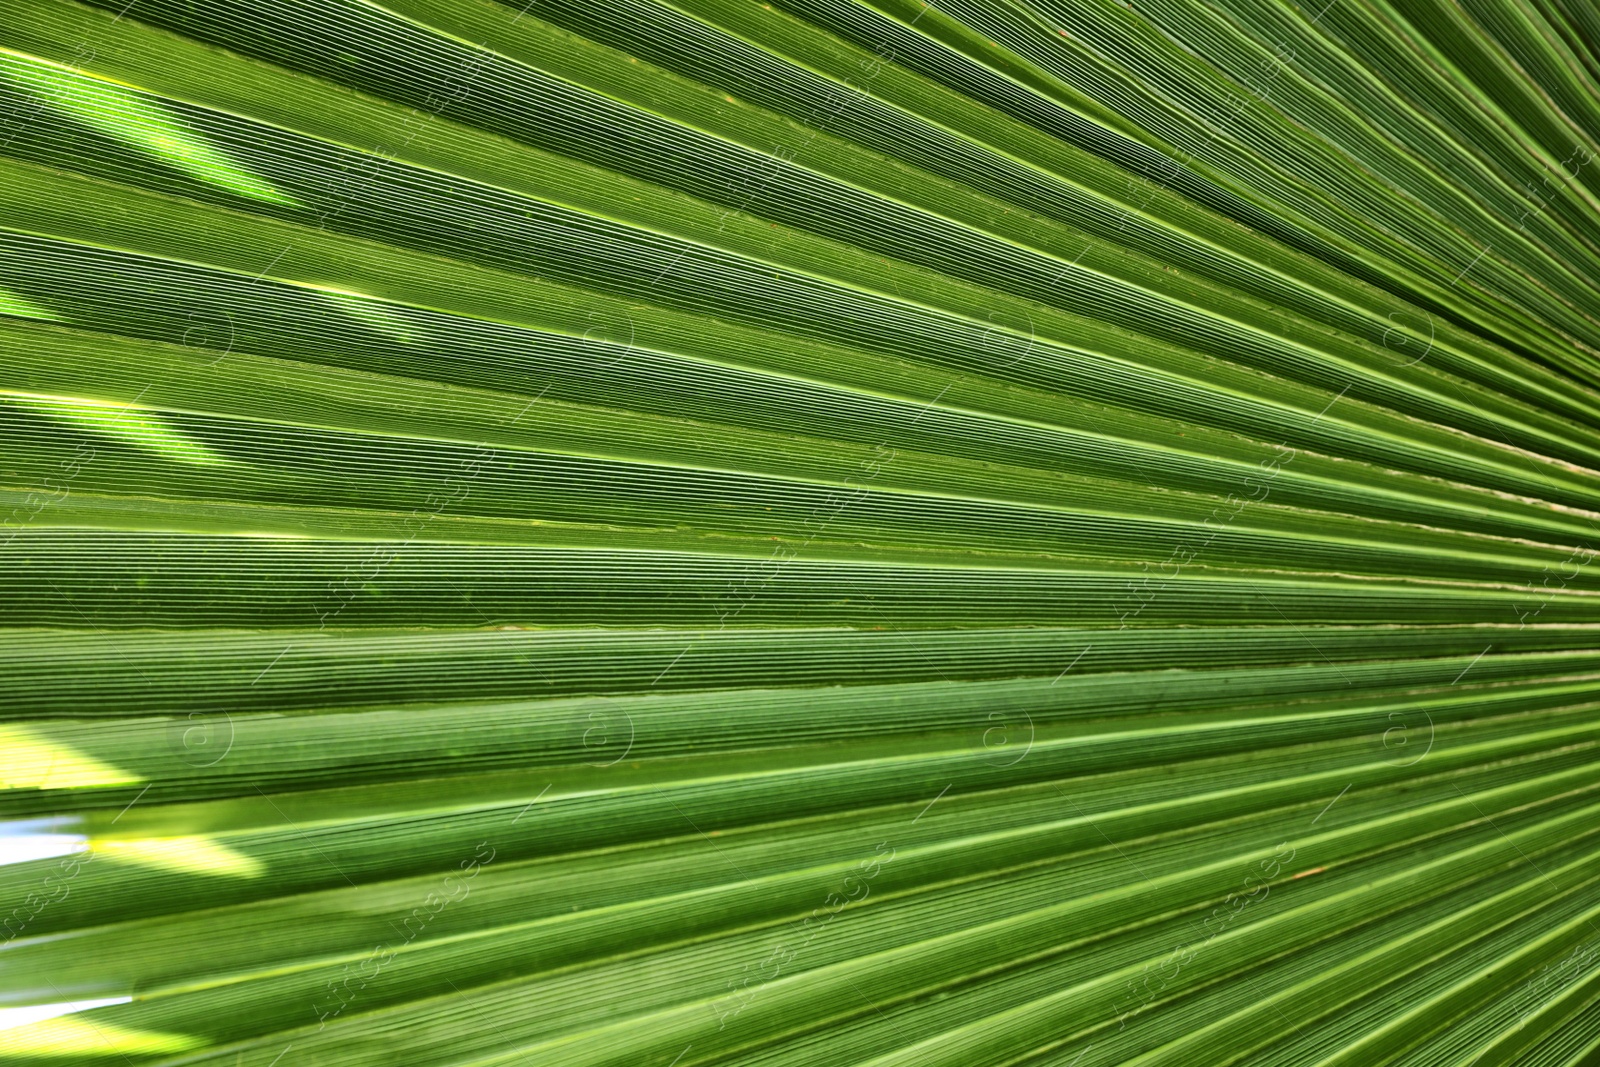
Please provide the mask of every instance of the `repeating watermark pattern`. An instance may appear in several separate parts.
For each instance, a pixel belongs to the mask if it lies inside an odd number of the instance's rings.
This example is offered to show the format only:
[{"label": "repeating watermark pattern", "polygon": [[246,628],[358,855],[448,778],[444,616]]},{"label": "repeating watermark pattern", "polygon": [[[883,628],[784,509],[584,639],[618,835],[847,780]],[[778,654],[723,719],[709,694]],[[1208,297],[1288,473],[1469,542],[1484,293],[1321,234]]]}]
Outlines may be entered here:
[{"label": "repeating watermark pattern", "polygon": [[[319,620],[319,630],[323,629],[384,573],[405,548],[419,537],[431,521],[467,499],[472,485],[482,472],[500,460],[501,450],[480,443],[473,447],[472,455],[460,459],[454,472],[444,478],[441,491],[431,492],[424,500],[426,507],[414,508],[404,521],[406,535],[401,541],[384,543],[375,547],[360,562],[347,565],[341,578],[327,584],[325,599],[313,605]],[[625,313],[591,312],[582,338],[586,341],[602,343],[616,350],[609,359],[589,364],[591,370],[613,367],[635,350],[635,333],[633,319]],[[505,424],[509,427],[516,426],[553,386],[548,384]]]},{"label": "repeating watermark pattern", "polygon": [[404,521],[406,536],[400,541],[383,543],[374,547],[361,561],[347,566],[341,579],[327,583],[327,598],[315,606],[319,621],[318,630],[323,629],[384,573],[404,549],[420,535],[432,520],[466,499],[472,483],[485,467],[495,462],[500,454],[495,449],[477,445],[472,456],[459,459],[456,471],[443,480],[443,492],[430,493],[425,499],[426,508],[414,508]]},{"label": "repeating watermark pattern", "polygon": [[[1390,766],[1403,767],[1415,766],[1430,753],[1435,741],[1435,726],[1430,713],[1424,709],[1412,709],[1405,711],[1389,711],[1386,720],[1394,724],[1386,727],[1380,737],[1384,749],[1397,751],[1397,758],[1390,762]],[[1424,722],[1426,727],[1425,741],[1419,746],[1414,745],[1413,736],[1420,738]],[[1421,751],[1412,756],[1409,750],[1414,747],[1420,747]]]},{"label": "repeating watermark pattern", "polygon": [[47,509],[63,502],[70,496],[71,485],[87,465],[95,459],[96,450],[85,443],[80,443],[75,449],[72,457],[60,461],[58,465],[61,472],[59,479],[53,476],[45,478],[42,485],[43,492],[30,492],[18,506],[14,508],[0,525],[0,547],[8,544]]},{"label": "repeating watermark pattern", "polygon": [[[989,325],[984,328],[974,346],[980,351],[979,362],[999,370],[1009,370],[1031,358],[1037,346],[1037,337],[1032,317],[1025,312],[1009,313],[991,312],[988,316]],[[1051,285],[1082,258],[1082,251],[1078,257],[1058,271]]]},{"label": "repeating watermark pattern", "polygon": [[327,982],[325,990],[312,1004],[319,1020],[318,1031],[345,1011],[371,982],[376,980],[402,949],[413,941],[451,904],[465,900],[470,893],[472,881],[484,867],[493,862],[496,853],[486,840],[478,844],[473,856],[458,863],[458,871],[444,876],[441,883],[442,891],[430,891],[419,905],[412,908],[402,919],[390,921],[399,936],[396,940],[378,944],[357,963],[346,964],[340,977]]},{"label": "repeating watermark pattern", "polygon": [[[1271,856],[1252,864],[1242,880],[1240,888],[1231,892],[1218,904],[1213,906],[1197,932],[1204,936],[1182,943],[1160,958],[1146,962],[1137,974],[1128,979],[1126,990],[1112,1005],[1118,1020],[1118,1033],[1126,1028],[1128,1019],[1142,1011],[1157,999],[1203,954],[1213,941],[1235,926],[1247,911],[1267,900],[1273,887],[1324,873],[1326,866],[1315,866],[1284,878],[1284,873],[1298,856],[1299,848],[1286,841],[1276,846]],[[1310,822],[1312,829],[1354,787],[1352,781],[1329,801]],[[1092,1040],[1073,1062],[1075,1064],[1096,1046]],[[1134,862],[1117,848],[1129,864]],[[1141,877],[1149,878],[1140,870]]]},{"label": "repeating watermark pattern", "polygon": [[[440,890],[432,891],[404,917],[390,921],[399,938],[379,944],[355,964],[347,964],[339,978],[329,979],[324,991],[311,1005],[319,1020],[318,1032],[345,1011],[360,993],[394,961],[399,952],[419,937],[447,906],[465,901],[471,892],[471,881],[497,857],[497,851],[487,839],[478,843],[472,856],[458,864],[458,870],[443,877]],[[584,750],[590,754],[602,754],[621,746],[622,752],[613,758],[588,763],[600,769],[614,766],[627,756],[633,747],[635,732],[632,716],[624,711],[591,711],[586,718],[576,721]],[[522,807],[509,823],[514,827],[554,787],[552,781]]]},{"label": "repeating watermark pattern", "polygon": [[[236,339],[235,321],[231,312],[224,308],[206,308],[190,311],[187,318],[189,323],[181,337],[183,347],[198,351],[221,351],[205,365],[215,367],[233,352]],[[259,281],[265,270],[251,284]]]},{"label": "repeating watermark pattern", "polygon": [[95,857],[94,851],[86,841],[80,848],[60,858],[54,869],[43,878],[38,890],[29,892],[20,904],[12,909],[0,923],[0,927],[4,932],[4,940],[1,944],[7,944],[24,934],[26,930],[49,906],[66,900],[72,890],[70,884]]},{"label": "repeating watermark pattern", "polygon": [[1419,355],[1411,357],[1412,348],[1419,338],[1415,310],[1390,312],[1386,319],[1389,324],[1381,336],[1382,347],[1393,354],[1399,366],[1410,367],[1422,362],[1432,351],[1435,340],[1435,325],[1431,314],[1425,311],[1421,312],[1425,322],[1428,335]]},{"label": "repeating watermark pattern", "polygon": [[[8,944],[25,933],[28,926],[51,905],[65,901],[70,895],[72,883],[96,856],[91,841],[85,840],[77,849],[60,858],[54,869],[42,879],[39,891],[28,893],[21,904],[14,908],[0,923],[4,938],[0,945]],[[143,798],[151,787],[149,783],[110,821],[112,826]]]},{"label": "repeating watermark pattern", "polygon": [[1270,98],[1280,76],[1297,57],[1296,50],[1275,39],[1271,54],[1242,76],[1242,83],[1245,89],[1243,94],[1231,93],[1226,108],[1231,117],[1236,118],[1246,108],[1253,104],[1264,103]]},{"label": "repeating watermark pattern", "polygon": [[[761,160],[759,172],[754,174],[748,171],[741,171],[737,177],[731,177],[726,180],[727,185],[737,198],[736,206],[723,212],[718,218],[718,233],[722,232],[730,220],[741,215],[749,205],[780,172],[798,156],[800,149],[793,147],[778,147]],[[652,280],[659,281],[671,267],[683,258],[683,252]]]},{"label": "repeating watermark pattern", "polygon": [[[1524,629],[1530,620],[1536,618],[1553,599],[1570,584],[1595,557],[1596,551],[1585,542],[1576,547],[1554,570],[1548,565],[1541,570],[1542,578],[1536,587],[1531,580],[1527,588],[1533,596],[1542,598],[1533,607],[1525,609],[1521,604],[1513,604],[1513,610],[1518,616],[1519,630]],[[1570,566],[1572,573],[1565,573]]]},{"label": "repeating watermark pattern", "polygon": [[[1296,51],[1275,38],[1271,54],[1249,69],[1238,80],[1245,92],[1230,92],[1220,111],[1235,120],[1249,106],[1267,102],[1280,76],[1297,57]],[[1167,155],[1164,171],[1150,176],[1130,175],[1128,179],[1129,194],[1135,193],[1141,186],[1149,190],[1137,204],[1125,206],[1119,214],[1117,228],[1123,233],[1134,213],[1142,210],[1161,188],[1170,188],[1173,177],[1196,156],[1195,152],[1181,149],[1175,154]],[[1214,124],[1200,128],[1202,139],[1221,143],[1221,128]],[[1062,36],[1072,36],[1065,28],[1056,27]]]},{"label": "repeating watermark pattern", "polygon": [[[188,325],[181,336],[181,343],[184,347],[197,350],[213,350],[220,347],[223,351],[206,365],[214,366],[233,350],[235,328],[231,313],[224,309],[203,307],[188,313]],[[38,118],[46,109],[46,94],[40,91],[25,92],[0,118],[0,149],[7,147],[26,127],[29,122]],[[97,57],[97,49],[86,39],[78,45],[70,59],[63,65],[71,74],[92,77],[87,69]],[[132,6],[131,2],[113,20],[114,24]],[[98,40],[98,34],[92,34],[90,38]]]},{"label": "repeating watermark pattern", "polygon": [[719,1030],[749,1006],[766,986],[779,978],[829,924],[848,908],[865,901],[870,894],[870,885],[884,867],[895,858],[895,849],[881,841],[875,848],[873,855],[859,862],[850,874],[844,877],[837,891],[829,893],[823,903],[795,925],[780,943],[758,963],[747,964],[739,976],[728,981],[729,994],[711,1003],[711,1009],[717,1017]]},{"label": "repeating watermark pattern", "polygon": [[581,336],[585,342],[601,344],[615,350],[615,354],[605,359],[586,360],[584,366],[589,371],[604,370],[615,366],[635,350],[636,325],[631,315],[625,311],[604,309],[590,312],[587,316],[585,330]]},{"label": "repeating watermark pattern", "polygon": [[1591,938],[1576,945],[1559,962],[1544,965],[1520,987],[1515,995],[1521,1015],[1517,1023],[1509,1032],[1513,1033],[1523,1029],[1532,1015],[1561,991],[1570,987],[1591,973],[1596,963],[1600,961],[1600,938]]},{"label": "repeating watermark pattern", "polygon": [[1274,881],[1280,877],[1286,865],[1295,858],[1296,850],[1287,843],[1280,843],[1271,857],[1262,860],[1244,877],[1241,889],[1229,893],[1222,902],[1213,907],[1201,924],[1202,938],[1180,945],[1159,959],[1148,961],[1138,974],[1127,979],[1127,1002],[1120,999],[1113,1003],[1113,1010],[1118,1012],[1119,1031],[1126,1027],[1128,1018],[1142,1010],[1156,999],[1190,966],[1203,954],[1213,941],[1235,925],[1248,908],[1267,899]]},{"label": "repeating watermark pattern", "polygon": [[[1147,962],[1138,975],[1128,980],[1128,1008],[1123,1009],[1121,999],[1113,1005],[1119,1012],[1119,1031],[1125,1027],[1127,1018],[1151,1003],[1197,958],[1212,941],[1232,927],[1251,905],[1268,899],[1273,881],[1280,879],[1285,866],[1296,857],[1298,850],[1286,842],[1277,846],[1274,856],[1259,862],[1259,871],[1253,870],[1245,877],[1242,889],[1229,894],[1222,903],[1214,907],[1202,924],[1205,938],[1179,946],[1160,959]],[[1416,765],[1430,753],[1434,743],[1435,728],[1431,716],[1424,708],[1405,712],[1391,711],[1387,720],[1393,722],[1380,736],[1383,749],[1406,750],[1413,744],[1411,734],[1414,729],[1420,732],[1422,721],[1426,724],[1426,740],[1417,756],[1406,755],[1390,766],[1409,767]],[[1355,786],[1353,781],[1342,788],[1313,818],[1310,825],[1314,827]],[[1450,682],[1455,685],[1488,651],[1487,647]],[[1326,868],[1318,866],[1292,875],[1290,881],[1322,873]]]},{"label": "repeating watermark pattern", "polygon": [[176,719],[168,727],[168,748],[179,761],[193,768],[202,769],[213,767],[222,761],[231,751],[235,736],[233,720],[227,713],[212,715],[193,711],[182,719]]},{"label": "repeating watermark pattern", "polygon": [[1009,768],[1019,763],[1031,752],[1036,736],[1036,731],[1031,715],[1023,709],[1013,711],[1005,710],[993,711],[988,714],[987,720],[990,724],[982,734],[982,746],[985,752],[985,761],[996,768]]},{"label": "repeating watermark pattern", "polygon": [[[1409,355],[1409,345],[1419,332],[1409,320],[1415,317],[1416,311],[1389,314],[1390,328],[1383,333],[1383,346],[1399,355]],[[1543,212],[1547,202],[1541,192],[1529,183],[1523,182],[1520,189],[1533,202],[1516,220],[1517,231],[1527,236],[1527,220]],[[1582,168],[1593,161],[1593,156],[1580,146],[1575,146],[1574,151],[1559,163],[1562,174],[1574,179]],[[1402,363],[1401,366],[1411,366],[1421,362],[1432,350],[1435,336],[1433,317],[1424,311],[1428,332],[1427,342],[1421,354]],[[1477,253],[1447,284],[1447,288],[1457,285],[1484,256],[1493,250],[1493,244],[1484,245]],[[1558,188],[1550,182],[1547,169],[1540,181],[1540,185],[1552,190]],[[1580,155],[1584,156],[1569,172],[1567,168]]]},{"label": "repeating watermark pattern", "polygon": [[[1517,228],[1520,233],[1527,234],[1527,220],[1543,211],[1546,201],[1535,188],[1527,183],[1522,183],[1522,190],[1535,202],[1518,217]],[[1584,157],[1572,170],[1568,176],[1575,178],[1582,167],[1591,162],[1593,157],[1580,146],[1576,146],[1573,152],[1559,163],[1563,174],[1567,174],[1566,165],[1571,162],[1581,153]],[[1472,268],[1488,253],[1493,250],[1493,244],[1485,244],[1472,259],[1448,284],[1452,287],[1462,280]],[[1541,175],[1541,185],[1555,188],[1550,182],[1547,169],[1545,174]]]},{"label": "repeating watermark pattern", "polygon": [[[631,753],[636,737],[636,732],[632,716],[623,710],[614,707],[589,712],[583,724],[582,744],[586,752],[599,758],[589,761],[589,766],[602,769],[612,767],[624,760]],[[621,751],[613,756],[609,755],[620,747]]]},{"label": "repeating watermark pattern", "polygon": [[[1407,768],[1417,765],[1431,752],[1436,740],[1436,726],[1427,708],[1405,708],[1387,712],[1385,722],[1389,724],[1384,727],[1380,739],[1382,749],[1397,752],[1396,759],[1387,762],[1389,766]],[[1491,642],[1448,683],[1453,686],[1459,683],[1493,647]],[[1420,751],[1413,755],[1412,750],[1419,747]],[[1422,732],[1425,725],[1426,731],[1425,738]]]},{"label": "repeating watermark pattern", "polygon": [[[1583,167],[1594,161],[1594,156],[1579,144],[1568,156],[1559,162],[1562,173],[1569,178],[1575,179]],[[1524,183],[1522,188],[1535,203],[1518,218],[1518,229],[1525,232],[1527,219],[1531,216],[1536,215],[1544,209],[1546,202],[1539,192],[1531,185]],[[1541,176],[1541,185],[1552,189],[1558,189],[1550,181],[1548,168]],[[1581,155],[1585,157],[1576,163],[1569,172],[1566,167]]]},{"label": "repeating watermark pattern", "polygon": [[[1037,731],[1031,714],[1021,708],[1013,710],[998,710],[989,712],[983,722],[984,727],[980,738],[985,763],[997,768],[1006,769],[1017,765],[1030,754],[1035,743]],[[1058,674],[1050,683],[1050,687],[1056,686],[1092,649],[1094,645],[1087,645]]]},{"label": "repeating watermark pattern", "polygon": [[[1232,926],[1251,904],[1265,901],[1270,893],[1272,881],[1280,878],[1285,866],[1297,856],[1297,850],[1286,842],[1279,845],[1271,858],[1260,862],[1258,871],[1246,876],[1242,890],[1232,893],[1214,908],[1202,924],[1207,934],[1203,940],[1182,945],[1160,959],[1148,962],[1137,977],[1128,979],[1131,1008],[1121,1011],[1119,1030],[1125,1027],[1127,1018],[1155,1000],[1210,943]],[[1381,740],[1384,748],[1404,749],[1409,743],[1412,726],[1401,712],[1390,712],[1389,717],[1400,721],[1384,730]],[[1427,740],[1422,752],[1392,766],[1410,767],[1421,761],[1432,749],[1435,725],[1427,711],[1418,710],[1427,725]],[[1354,787],[1351,781],[1321,809],[1311,822],[1313,827]],[[1290,876],[1296,879],[1321,873],[1325,868],[1318,867]]]},{"label": "repeating watermark pattern", "polygon": [[874,448],[873,454],[860,462],[858,472],[845,480],[842,491],[830,491],[822,503],[814,507],[805,520],[806,527],[815,527],[799,544],[781,544],[775,547],[767,559],[746,566],[739,576],[727,583],[720,598],[725,606],[718,613],[719,629],[724,629],[772,581],[845,511],[865,496],[871,484],[894,460],[898,452],[881,443]]},{"label": "repeating watermark pattern", "polygon": [[1273,456],[1257,464],[1264,473],[1244,479],[1247,496],[1229,492],[1222,504],[1215,508],[1201,521],[1208,533],[1177,544],[1164,562],[1159,563],[1155,581],[1151,576],[1151,563],[1140,564],[1146,576],[1125,584],[1127,595],[1121,602],[1127,605],[1119,614],[1119,630],[1128,628],[1130,620],[1134,619],[1168,587],[1167,582],[1176,579],[1215,539],[1230,524],[1251,504],[1263,502],[1268,498],[1271,484],[1298,453],[1297,449],[1281,444],[1275,447]]},{"label": "repeating watermark pattern", "polygon": [[[867,88],[887,63],[895,59],[895,50],[886,44],[874,48],[872,57],[857,61],[857,67],[866,73],[858,82],[848,77],[839,82],[828,80],[821,102],[813,104],[799,117],[799,122],[811,129],[809,135],[797,145],[779,145],[763,155],[754,172],[747,171],[724,182],[735,204],[719,216],[717,230],[721,233],[731,220],[743,215],[749,206],[801,152],[822,135],[824,125],[839,118],[867,93]],[[656,274],[650,284],[654,285],[688,255],[689,248],[682,250]]]},{"label": "repeating watermark pattern", "polygon": [[488,67],[500,57],[481,42],[472,46],[471,54],[446,73],[441,83],[428,91],[420,108],[409,111],[392,140],[398,141],[399,148],[376,146],[361,155],[331,183],[326,199],[328,204],[318,216],[318,229],[323,230],[372,185],[398,156],[399,149],[408,147],[422,131],[427,121],[439,115],[445,108],[466,98]]},{"label": "repeating watermark pattern", "polygon": [[[43,94],[39,92],[26,92],[21,94],[0,117],[0,150],[8,147],[29,122],[45,110],[46,104]],[[78,45],[70,61],[64,65],[73,73],[82,73],[82,68],[96,59],[97,51],[86,39]]]},{"label": "repeating watermark pattern", "polygon": [[[1249,476],[1243,483],[1249,494],[1229,493],[1222,504],[1211,511],[1201,522],[1209,531],[1202,539],[1180,543],[1161,565],[1161,579],[1153,584],[1149,575],[1150,563],[1141,563],[1146,576],[1137,582],[1126,583],[1131,605],[1119,615],[1119,629],[1127,629],[1129,618],[1135,618],[1168,587],[1165,581],[1176,579],[1220,533],[1250,505],[1264,503],[1270,495],[1270,485],[1300,452],[1282,442],[1274,448],[1274,455],[1257,465],[1265,474]],[[1310,425],[1315,425],[1351,387],[1347,383],[1311,420]]]}]

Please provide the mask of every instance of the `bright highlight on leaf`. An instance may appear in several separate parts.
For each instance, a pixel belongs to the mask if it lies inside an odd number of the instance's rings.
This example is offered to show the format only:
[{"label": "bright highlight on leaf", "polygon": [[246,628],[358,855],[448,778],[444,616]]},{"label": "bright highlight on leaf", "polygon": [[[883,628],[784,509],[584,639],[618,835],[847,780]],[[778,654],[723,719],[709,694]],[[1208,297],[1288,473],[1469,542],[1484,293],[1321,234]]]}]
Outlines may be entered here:
[{"label": "bright highlight on leaf", "polygon": [[96,852],[117,860],[168,871],[241,878],[259,877],[265,868],[257,859],[234,850],[211,837],[196,835],[177,837],[141,839],[91,839],[91,846]]},{"label": "bright highlight on leaf", "polygon": [[65,1062],[124,1062],[127,1056],[177,1053],[196,1047],[198,1042],[184,1034],[141,1031],[87,1019],[63,1016],[0,1032],[0,1054],[18,1057],[38,1057]]},{"label": "bright highlight on leaf", "polygon": [[296,202],[256,176],[174,120],[158,103],[150,102],[136,90],[83,75],[33,57],[0,53],[0,75],[63,117],[77,121],[100,133],[130,144],[194,178],[244,196],[277,204],[292,205]]},{"label": "bright highlight on leaf", "polygon": [[8,315],[17,317],[55,321],[61,318],[56,314],[4,289],[0,289],[0,315]]},{"label": "bright highlight on leaf", "polygon": [[0,752],[4,752],[3,767],[0,771],[0,789],[70,789],[125,785],[138,782],[139,778],[62,744],[38,732],[17,724],[0,724]]},{"label": "bright highlight on leaf", "polygon": [[0,1008],[0,1032],[22,1026],[93,1008],[129,1002],[131,997],[119,997],[29,1006],[18,1008]]},{"label": "bright highlight on leaf", "polygon": [[412,344],[416,339],[416,334],[408,324],[388,306],[359,294],[338,292],[322,289],[321,294],[341,311],[372,329],[402,344]]},{"label": "bright highlight on leaf", "polygon": [[0,392],[4,402],[122,444],[157,454],[164,458],[193,465],[210,466],[223,464],[226,460],[202,442],[173,427],[158,413],[130,405],[111,402],[54,396],[33,396],[11,392]]},{"label": "bright highlight on leaf", "polygon": [[63,831],[70,830],[78,821],[74,819],[40,819],[36,820],[13,820],[0,822],[0,865],[66,856],[82,851],[87,847],[87,839],[81,834]]}]

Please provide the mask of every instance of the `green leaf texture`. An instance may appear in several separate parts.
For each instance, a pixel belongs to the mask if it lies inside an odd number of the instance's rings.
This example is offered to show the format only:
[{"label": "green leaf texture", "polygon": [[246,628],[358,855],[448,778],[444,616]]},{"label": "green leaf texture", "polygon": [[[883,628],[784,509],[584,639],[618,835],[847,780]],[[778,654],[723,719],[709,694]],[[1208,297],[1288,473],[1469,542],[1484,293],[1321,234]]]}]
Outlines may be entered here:
[{"label": "green leaf texture", "polygon": [[1600,15],[1583,0],[450,0],[0,0],[0,844],[66,843],[0,867],[0,1062],[248,1067],[1211,1067],[1577,1067],[1600,1058],[1600,330]]}]

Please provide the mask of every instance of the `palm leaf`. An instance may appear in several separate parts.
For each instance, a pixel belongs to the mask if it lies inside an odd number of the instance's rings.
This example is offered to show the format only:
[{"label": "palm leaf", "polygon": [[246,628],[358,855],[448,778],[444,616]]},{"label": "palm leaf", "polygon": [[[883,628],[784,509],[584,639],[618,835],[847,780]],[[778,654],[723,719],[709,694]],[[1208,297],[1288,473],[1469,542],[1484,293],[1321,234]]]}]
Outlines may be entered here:
[{"label": "palm leaf", "polygon": [[8,608],[0,668],[6,847],[21,858],[0,867],[0,1053],[15,1064],[802,1065],[1585,1064],[1600,1054],[1600,612],[1592,563],[1600,536],[1599,18],[1568,0],[1338,0],[1311,11],[1270,0],[1060,3],[1056,0],[612,0],[0,1],[0,582]]}]

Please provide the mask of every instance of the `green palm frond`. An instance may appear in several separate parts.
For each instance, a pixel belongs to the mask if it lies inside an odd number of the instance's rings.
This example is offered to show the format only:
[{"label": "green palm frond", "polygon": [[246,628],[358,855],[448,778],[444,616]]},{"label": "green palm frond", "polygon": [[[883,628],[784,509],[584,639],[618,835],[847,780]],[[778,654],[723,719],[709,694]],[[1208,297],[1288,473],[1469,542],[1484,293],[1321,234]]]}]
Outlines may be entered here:
[{"label": "green palm frond", "polygon": [[1572,0],[1150,0],[608,0],[91,0],[0,0],[0,745],[1,1059],[18,1064],[414,1067],[999,1067],[1588,1064],[1600,1057],[1600,344],[1600,15]]}]

